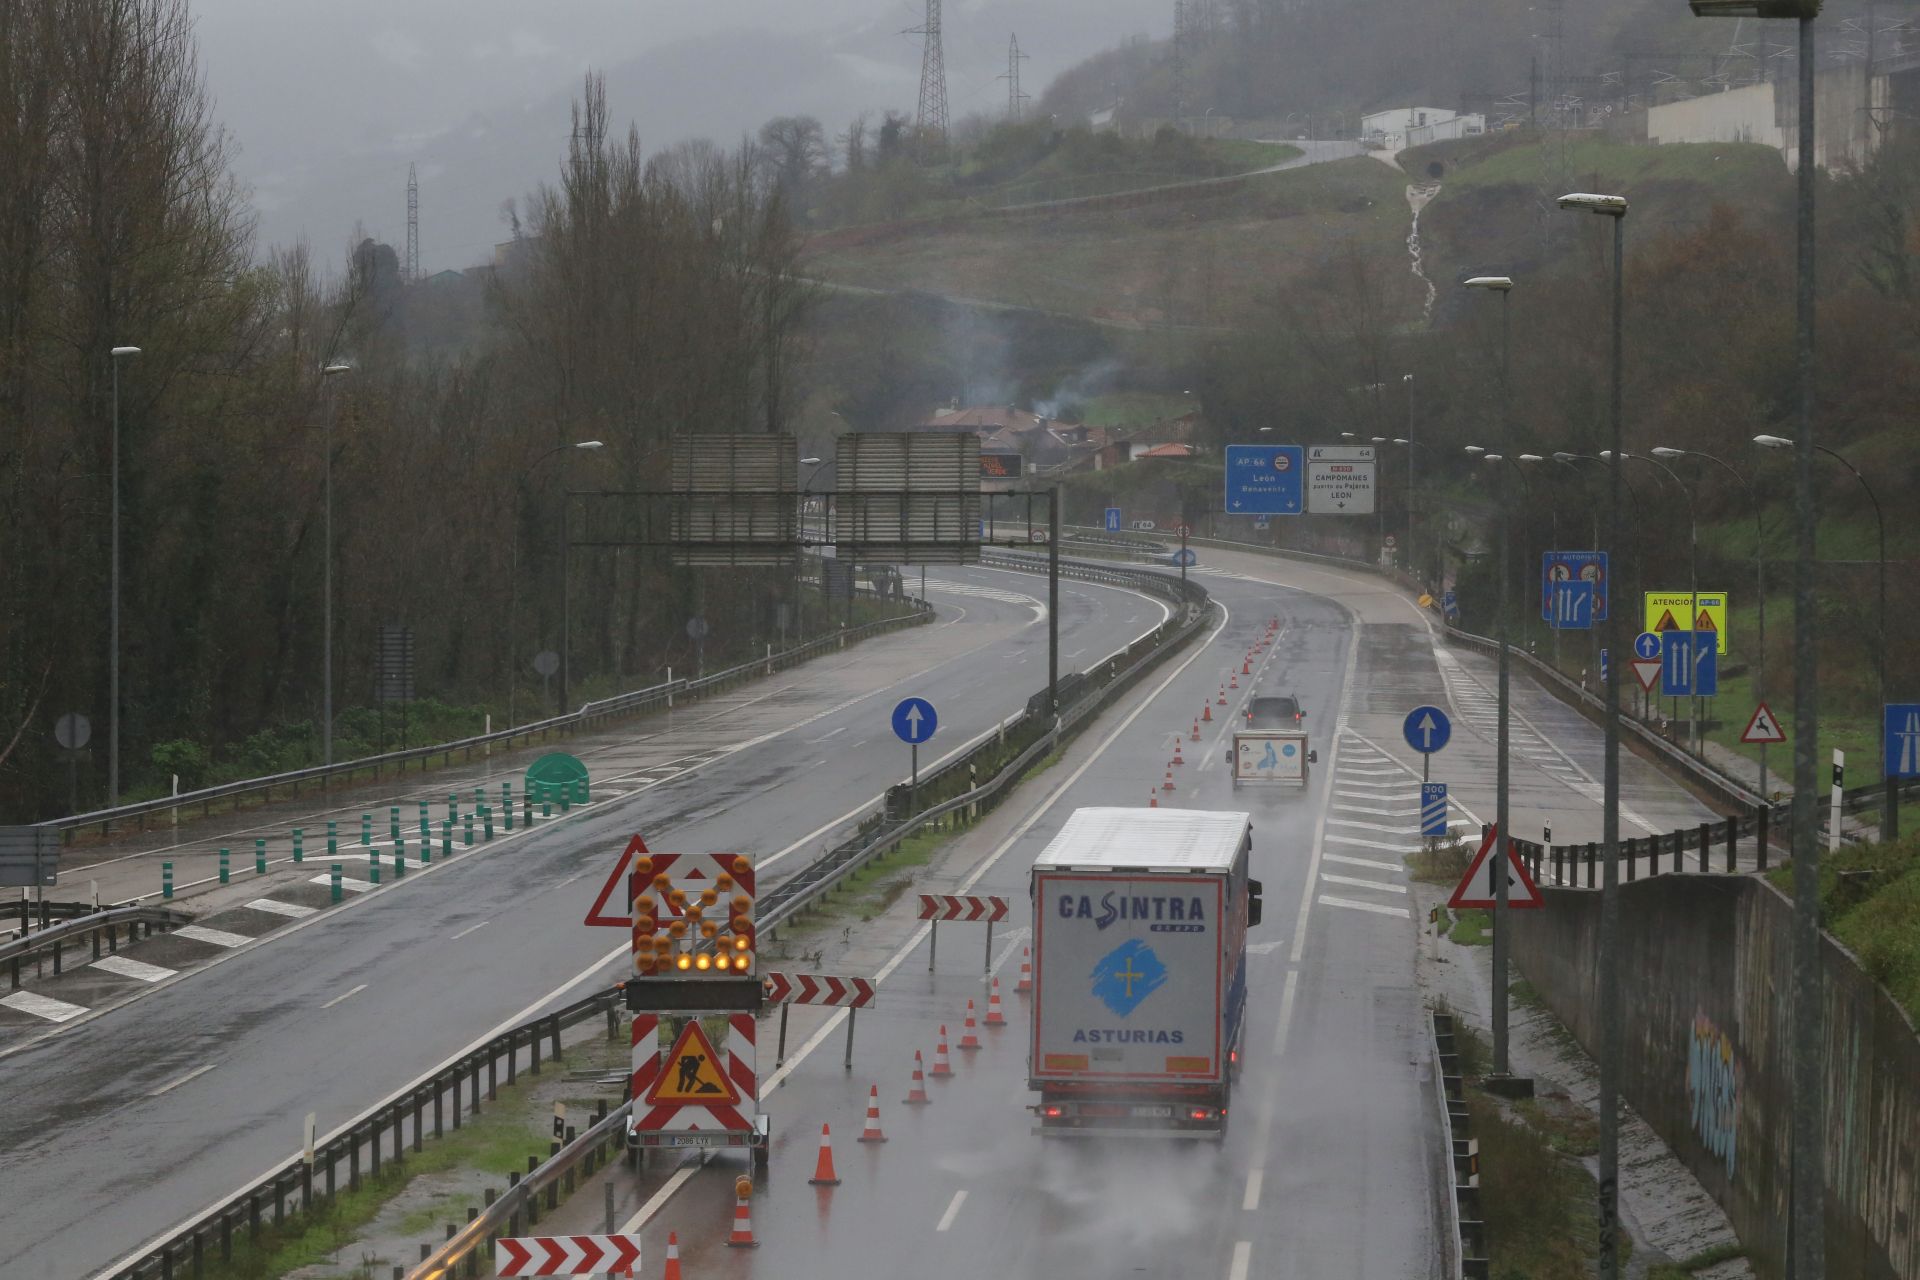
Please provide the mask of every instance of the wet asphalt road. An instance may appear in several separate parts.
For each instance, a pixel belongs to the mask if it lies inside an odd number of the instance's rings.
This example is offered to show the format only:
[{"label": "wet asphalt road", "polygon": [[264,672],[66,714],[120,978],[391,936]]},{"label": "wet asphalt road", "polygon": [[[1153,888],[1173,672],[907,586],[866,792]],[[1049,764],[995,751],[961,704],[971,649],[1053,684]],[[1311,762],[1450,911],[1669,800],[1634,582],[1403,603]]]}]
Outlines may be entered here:
[{"label": "wet asphalt road", "polygon": [[[886,692],[515,844],[450,863],[412,890],[372,898],[0,1060],[0,1277],[69,1280],[106,1266],[297,1151],[304,1114],[315,1111],[323,1136],[402,1083],[506,1023],[529,1016],[565,980],[586,976],[562,1001],[610,980],[616,968],[594,963],[626,945],[618,930],[584,930],[579,920],[631,832],[643,830],[655,848],[742,850],[766,861],[791,847],[790,868],[829,840],[802,838],[865,806],[906,772],[906,752],[886,728],[893,697]],[[1016,711],[1045,680],[1047,634],[1029,605],[1003,595],[1045,597],[1044,579],[987,571],[938,570],[935,577],[994,589],[933,598],[967,610],[955,627],[991,627],[1012,638],[950,659],[896,689],[929,697],[943,713],[937,755]],[[1093,660],[1161,621],[1163,607],[1139,595],[1077,583],[1062,592],[1062,650]],[[868,643],[914,645],[915,632]]]}]

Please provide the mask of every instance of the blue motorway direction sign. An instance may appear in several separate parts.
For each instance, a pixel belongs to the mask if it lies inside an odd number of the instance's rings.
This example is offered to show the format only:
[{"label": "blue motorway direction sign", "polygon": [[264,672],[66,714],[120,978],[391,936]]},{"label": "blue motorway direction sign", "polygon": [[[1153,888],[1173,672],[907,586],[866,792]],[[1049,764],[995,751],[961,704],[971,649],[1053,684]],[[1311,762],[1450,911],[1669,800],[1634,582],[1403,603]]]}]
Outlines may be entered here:
[{"label": "blue motorway direction sign", "polygon": [[1659,633],[1662,640],[1662,671],[1661,692],[1663,696],[1714,696],[1717,692],[1717,634],[1711,631],[1668,631]]},{"label": "blue motorway direction sign", "polygon": [[938,727],[938,718],[934,707],[924,699],[910,696],[897,704],[892,713],[891,720],[893,730],[898,738],[904,742],[916,745],[930,739]]},{"label": "blue motorway direction sign", "polygon": [[1182,567],[1191,567],[1197,563],[1197,553],[1189,548],[1181,548],[1172,553],[1171,561],[1174,565]]},{"label": "blue motorway direction sign", "polygon": [[1555,629],[1591,629],[1594,624],[1595,583],[1585,578],[1554,582],[1551,600],[1552,606],[1549,625]]},{"label": "blue motorway direction sign", "polygon": [[1447,783],[1423,783],[1421,789],[1421,835],[1425,837],[1444,838],[1448,833]]},{"label": "blue motorway direction sign", "polygon": [[1884,705],[1885,754],[1883,776],[1892,779],[1920,777],[1920,703],[1898,703]]},{"label": "blue motorway direction sign", "polygon": [[1445,712],[1430,705],[1423,705],[1415,708],[1408,714],[1403,724],[1403,737],[1413,749],[1424,754],[1430,754],[1444,749],[1451,737],[1451,722]]},{"label": "blue motorway direction sign", "polygon": [[1108,532],[1119,532],[1122,528],[1122,510],[1117,507],[1109,507],[1104,509],[1104,529]]},{"label": "blue motorway direction sign", "polygon": [[1643,660],[1653,660],[1662,657],[1662,646],[1659,632],[1641,632],[1634,641],[1634,653],[1636,658]]},{"label": "blue motorway direction sign", "polygon": [[1541,620],[1552,622],[1554,615],[1554,588],[1557,583],[1584,581],[1593,583],[1593,600],[1591,620],[1595,622],[1607,621],[1609,614],[1609,572],[1608,553],[1595,551],[1547,551],[1542,554]]},{"label": "blue motorway direction sign", "polygon": [[1226,448],[1225,471],[1225,510],[1232,515],[1293,515],[1302,512],[1304,450],[1298,445],[1230,445]]}]

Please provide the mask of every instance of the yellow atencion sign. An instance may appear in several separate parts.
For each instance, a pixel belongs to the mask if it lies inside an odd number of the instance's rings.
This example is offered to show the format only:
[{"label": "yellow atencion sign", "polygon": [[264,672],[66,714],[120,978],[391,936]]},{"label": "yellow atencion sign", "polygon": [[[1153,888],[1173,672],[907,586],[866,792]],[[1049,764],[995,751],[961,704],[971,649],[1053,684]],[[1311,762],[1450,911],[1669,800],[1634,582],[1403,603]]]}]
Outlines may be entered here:
[{"label": "yellow atencion sign", "polygon": [[[1703,591],[1698,593],[1665,591],[1644,593],[1645,607],[1645,631],[1660,632],[1675,630],[1711,630],[1717,633],[1716,652],[1722,656],[1728,653],[1727,617],[1728,597],[1724,592]],[[1692,621],[1687,621],[1696,601],[1699,609]]]}]

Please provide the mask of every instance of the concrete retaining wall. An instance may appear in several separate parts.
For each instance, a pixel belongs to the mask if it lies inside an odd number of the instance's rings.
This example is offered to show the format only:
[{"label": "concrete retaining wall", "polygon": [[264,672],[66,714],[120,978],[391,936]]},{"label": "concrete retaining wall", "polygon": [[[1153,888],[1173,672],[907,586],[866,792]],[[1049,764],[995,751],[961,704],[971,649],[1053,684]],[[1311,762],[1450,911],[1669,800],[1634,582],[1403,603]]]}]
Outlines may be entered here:
[{"label": "concrete retaining wall", "polygon": [[[1622,1096],[1680,1156],[1724,1208],[1762,1277],[1785,1276],[1789,1118],[1800,1102],[1792,1092],[1789,1047],[1791,902],[1763,881],[1753,876],[1679,875],[1622,885],[1619,949],[1623,1031]],[[1920,1280],[1920,1036],[1901,1010],[1833,939],[1827,937],[1823,974],[1826,1050],[1827,1274],[1870,1280]],[[1599,892],[1549,888],[1547,910],[1514,913],[1513,946],[1516,965],[1591,1054],[1598,1048],[1597,956]]]}]

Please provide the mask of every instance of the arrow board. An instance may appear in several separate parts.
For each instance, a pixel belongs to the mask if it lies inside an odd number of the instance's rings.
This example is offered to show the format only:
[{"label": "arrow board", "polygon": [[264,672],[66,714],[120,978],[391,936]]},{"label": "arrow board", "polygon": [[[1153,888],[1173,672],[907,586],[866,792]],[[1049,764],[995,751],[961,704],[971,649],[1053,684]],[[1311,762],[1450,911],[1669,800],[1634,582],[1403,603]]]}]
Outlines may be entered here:
[{"label": "arrow board", "polygon": [[1742,743],[1752,745],[1768,745],[1782,743],[1787,739],[1783,729],[1769,707],[1763,702],[1757,706],[1741,737]]},{"label": "arrow board", "polygon": [[[1497,828],[1491,828],[1449,900],[1448,906],[1455,908],[1495,908],[1498,888],[1493,876],[1501,864],[1499,859],[1490,856],[1497,838]],[[1545,905],[1543,896],[1518,856],[1517,846],[1511,841],[1506,841],[1506,864],[1509,868],[1507,905],[1511,909],[1541,908]]]},{"label": "arrow board", "polygon": [[662,1066],[661,1072],[643,1100],[647,1106],[675,1103],[733,1104],[740,1102],[740,1095],[729,1078],[720,1070],[714,1048],[702,1029],[698,1018],[689,1019]]}]

